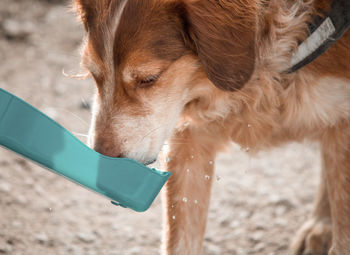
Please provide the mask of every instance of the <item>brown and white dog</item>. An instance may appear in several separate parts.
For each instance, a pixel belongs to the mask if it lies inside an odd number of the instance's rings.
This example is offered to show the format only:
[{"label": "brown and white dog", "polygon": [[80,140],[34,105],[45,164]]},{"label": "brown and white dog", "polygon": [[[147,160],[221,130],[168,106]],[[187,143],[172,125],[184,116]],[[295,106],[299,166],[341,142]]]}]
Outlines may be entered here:
[{"label": "brown and white dog", "polygon": [[[323,171],[316,206],[312,217],[302,228],[292,246],[294,254],[323,254],[340,255],[350,255],[350,31],[346,34],[324,54],[315,61],[294,73],[284,72],[289,68],[292,54],[308,34],[308,23],[317,12],[326,11],[329,7],[331,0],[76,0],[76,5],[86,30],[86,37],[82,63],[96,80],[97,90],[90,137],[91,143],[98,152],[115,157],[129,157],[146,164],[154,161],[167,139],[171,158],[166,167],[172,170],[173,174],[165,187],[165,228],[163,253],[171,255],[200,255],[209,204],[211,178],[203,177],[213,175],[213,161],[217,152],[233,141],[253,151],[297,140],[310,139],[321,143],[323,159]],[[185,177],[188,168],[197,170],[191,172],[192,178]],[[181,203],[185,193],[188,199],[186,206]]]}]

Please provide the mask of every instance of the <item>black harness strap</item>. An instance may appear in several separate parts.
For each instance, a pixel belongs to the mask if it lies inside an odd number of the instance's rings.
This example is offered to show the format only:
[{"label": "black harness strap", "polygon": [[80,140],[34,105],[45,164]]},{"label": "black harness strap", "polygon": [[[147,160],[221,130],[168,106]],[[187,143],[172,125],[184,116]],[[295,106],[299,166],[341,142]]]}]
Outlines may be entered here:
[{"label": "black harness strap", "polygon": [[[305,41],[300,44],[298,49],[296,53],[292,56],[291,66],[287,72],[290,73],[294,72],[311,62],[321,55],[339,39],[340,39],[350,26],[350,0],[334,0],[332,3],[330,12],[325,19],[321,20],[319,16],[314,20],[316,25],[310,26],[310,35]],[[303,54],[308,53],[305,55]]]}]

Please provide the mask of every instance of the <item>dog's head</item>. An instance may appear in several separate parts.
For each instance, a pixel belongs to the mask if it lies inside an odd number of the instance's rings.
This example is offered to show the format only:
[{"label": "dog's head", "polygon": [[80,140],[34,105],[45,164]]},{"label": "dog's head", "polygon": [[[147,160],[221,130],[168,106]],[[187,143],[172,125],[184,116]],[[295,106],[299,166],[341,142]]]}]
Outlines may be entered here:
[{"label": "dog's head", "polygon": [[129,157],[147,164],[155,160],[165,140],[171,135],[181,113],[192,100],[198,101],[216,91],[225,90],[233,91],[240,88],[249,80],[254,68],[254,44],[256,21],[256,7],[253,0],[188,1],[164,0],[76,0],[77,7],[86,30],[86,43],[81,63],[91,72],[97,86],[97,92],[90,135],[90,141],[96,150],[104,154],[115,157]]}]

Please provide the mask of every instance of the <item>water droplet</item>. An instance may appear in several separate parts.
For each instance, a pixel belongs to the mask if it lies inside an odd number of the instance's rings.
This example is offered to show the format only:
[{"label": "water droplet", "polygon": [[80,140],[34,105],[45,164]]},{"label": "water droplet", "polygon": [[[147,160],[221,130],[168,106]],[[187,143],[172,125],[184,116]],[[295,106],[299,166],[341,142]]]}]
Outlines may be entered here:
[{"label": "water droplet", "polygon": [[212,159],[211,161],[210,159],[209,164],[212,165],[213,163]]},{"label": "water droplet", "polygon": [[170,162],[171,159],[169,155],[166,160],[166,162]]},{"label": "water droplet", "polygon": [[216,179],[218,182],[221,178],[219,175],[216,175]]},{"label": "water droplet", "polygon": [[250,124],[247,125],[249,129],[251,126],[251,124]]},{"label": "water droplet", "polygon": [[206,175],[204,176],[206,180],[209,180],[210,178],[210,176],[208,175]]},{"label": "water droplet", "polygon": [[188,169],[187,167],[186,172],[189,173],[190,171],[189,167]]},{"label": "water droplet", "polygon": [[175,220],[176,218],[175,214],[174,216],[173,214],[172,219]]},{"label": "water droplet", "polygon": [[182,201],[183,199],[183,203],[184,201],[185,203],[189,200],[185,197],[183,197]]},{"label": "water droplet", "polygon": [[241,147],[241,150],[245,152],[249,152],[250,150],[250,148],[248,147]]},{"label": "water droplet", "polygon": [[194,200],[194,203],[197,204],[198,204],[198,200]]},{"label": "water droplet", "polygon": [[195,158],[194,157],[194,155],[191,155],[191,159]]}]

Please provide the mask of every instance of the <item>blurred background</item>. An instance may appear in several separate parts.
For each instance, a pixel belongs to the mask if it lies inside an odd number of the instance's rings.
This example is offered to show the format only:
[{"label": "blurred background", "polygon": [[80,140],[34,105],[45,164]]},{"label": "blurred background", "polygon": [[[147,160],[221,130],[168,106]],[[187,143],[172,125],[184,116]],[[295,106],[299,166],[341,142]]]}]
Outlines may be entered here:
[{"label": "blurred background", "polygon": [[[66,180],[0,147],[0,254],[31,255],[140,255],[158,255],[161,241],[161,195],[146,213],[138,213],[111,205],[109,201]],[[288,245],[297,230],[310,214],[317,185],[320,166],[319,151],[317,146],[312,144],[291,144],[281,148],[251,156],[242,151],[236,146],[218,157],[216,164],[216,173],[204,247],[203,255],[288,254]],[[70,3],[58,0],[0,0],[0,86],[22,98],[52,117],[85,142],[90,120],[91,97],[94,91],[93,81],[89,79],[83,81],[65,77],[61,70],[73,74],[79,72],[80,48],[83,30],[70,8]]]}]

